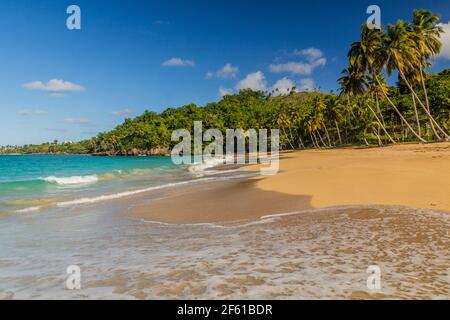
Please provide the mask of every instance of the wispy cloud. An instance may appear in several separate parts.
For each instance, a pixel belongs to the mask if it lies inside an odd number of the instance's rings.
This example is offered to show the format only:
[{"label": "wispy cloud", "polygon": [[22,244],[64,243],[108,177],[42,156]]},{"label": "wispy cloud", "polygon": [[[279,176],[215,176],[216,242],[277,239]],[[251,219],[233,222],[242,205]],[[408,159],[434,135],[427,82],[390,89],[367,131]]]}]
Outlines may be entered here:
[{"label": "wispy cloud", "polygon": [[83,86],[67,81],[62,80],[58,79],[51,79],[46,83],[39,81],[35,81],[23,84],[22,87],[28,90],[31,90],[47,92],[52,96],[60,96],[68,92],[78,92],[86,90]]},{"label": "wispy cloud", "polygon": [[273,73],[289,73],[297,75],[311,75],[316,68],[326,66],[327,60],[324,56],[323,52],[319,49],[315,48],[306,48],[308,49],[295,50],[289,55],[293,56],[297,56],[302,57],[304,61],[291,61],[284,63],[278,63],[269,65],[269,70]]},{"label": "wispy cloud", "polygon": [[274,73],[289,73],[301,75],[310,75],[313,73],[314,69],[320,66],[324,66],[326,63],[326,58],[321,58],[317,60],[310,63],[298,62],[291,62],[276,64],[272,64],[269,66],[269,70]]},{"label": "wispy cloud", "polygon": [[286,62],[288,63],[272,64],[269,66],[269,70],[273,73],[288,73],[304,75],[309,75],[312,73],[313,69],[311,65],[307,63],[297,62]]},{"label": "wispy cloud", "polygon": [[245,78],[238,82],[235,87],[237,90],[250,89],[254,90],[255,91],[265,91],[267,86],[266,84],[266,80],[263,72],[259,71],[256,71],[258,72],[248,74]]},{"label": "wispy cloud", "polygon": [[111,115],[119,117],[121,117],[132,114],[132,110],[127,108],[127,109],[116,111],[111,112]]},{"label": "wispy cloud", "polygon": [[319,59],[323,57],[324,56],[323,52],[320,49],[312,47],[311,48],[301,49],[302,50],[295,49],[292,53],[293,55],[302,56],[306,58],[307,60],[311,62]]},{"label": "wispy cloud", "polygon": [[195,66],[195,62],[196,61],[179,58],[173,57],[175,58],[172,58],[163,62],[162,65],[162,66],[167,67],[193,67]]},{"label": "wispy cloud", "polygon": [[47,112],[42,110],[34,109],[35,110],[27,109],[22,109],[17,111],[17,114],[23,116],[41,116],[46,115],[49,113]]},{"label": "wispy cloud", "polygon": [[82,125],[93,125],[93,122],[87,119],[69,118],[67,118],[62,121],[67,124]]},{"label": "wispy cloud", "polygon": [[437,58],[450,59],[450,21],[446,24],[440,24],[440,26],[444,29],[444,33],[441,36],[442,47],[440,53]]},{"label": "wispy cloud", "polygon": [[208,72],[206,75],[206,79],[210,79],[215,77],[225,79],[231,78],[235,78],[239,72],[239,68],[229,63],[227,63],[220,69],[215,72]]}]

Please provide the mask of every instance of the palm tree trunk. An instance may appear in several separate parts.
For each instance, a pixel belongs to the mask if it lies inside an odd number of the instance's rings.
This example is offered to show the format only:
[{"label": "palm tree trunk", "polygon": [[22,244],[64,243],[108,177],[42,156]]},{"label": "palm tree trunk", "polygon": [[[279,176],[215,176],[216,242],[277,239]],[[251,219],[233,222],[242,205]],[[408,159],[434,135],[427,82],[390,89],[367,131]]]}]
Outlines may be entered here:
[{"label": "palm tree trunk", "polygon": [[386,126],[385,121],[382,113],[381,110],[379,102],[378,94],[375,95],[376,101],[377,111],[379,114],[381,121],[381,122],[385,128]]},{"label": "palm tree trunk", "polygon": [[315,137],[310,131],[310,136],[313,143],[313,146],[316,148],[320,149],[320,146],[318,145],[316,139],[315,141]]},{"label": "palm tree trunk", "polygon": [[[384,91],[383,93],[385,97],[388,101],[389,103],[394,109],[400,118],[403,122],[409,129],[421,142],[426,143],[426,140],[425,140],[421,137],[417,133],[411,126],[398,109],[392,101]],[[379,86],[381,86],[381,84],[378,78],[379,77],[375,75],[375,78]]]},{"label": "palm tree trunk", "polygon": [[342,141],[339,128],[338,122],[339,121],[335,120],[335,123],[337,131],[340,144],[341,145],[342,145]]},{"label": "palm tree trunk", "polygon": [[[292,141],[294,141],[294,137],[293,137],[291,128],[289,125],[288,127],[291,140]],[[293,149],[295,149],[294,146]]]},{"label": "palm tree trunk", "polygon": [[367,140],[365,136],[364,135],[363,139],[366,145],[366,146],[370,146],[370,145]]},{"label": "palm tree trunk", "polygon": [[284,127],[283,126],[281,127],[284,134],[285,135],[288,142],[291,147],[292,151],[293,150],[295,149],[292,144],[287,134],[286,135],[286,131]]},{"label": "palm tree trunk", "polygon": [[414,95],[412,94],[413,107],[414,109],[416,120],[418,129],[418,133],[421,137],[421,131],[420,122],[417,109],[416,102]]},{"label": "palm tree trunk", "polygon": [[321,134],[320,135],[320,131],[317,131],[317,133],[321,141],[325,148],[327,147],[326,143],[325,143]]},{"label": "palm tree trunk", "polygon": [[383,144],[379,134],[379,128],[375,129],[373,131],[377,138],[378,142],[378,143],[380,147],[384,145]]},{"label": "palm tree trunk", "polygon": [[309,132],[311,141],[312,141],[313,147],[316,147],[312,136],[311,132]]},{"label": "palm tree trunk", "polygon": [[332,147],[331,141],[328,130],[327,129],[326,125],[324,125],[324,127],[326,134],[329,146],[330,147]]},{"label": "palm tree trunk", "polygon": [[299,146],[304,149],[305,147],[305,146],[302,139],[301,134],[300,132],[299,134]]},{"label": "palm tree trunk", "polygon": [[380,120],[375,112],[370,106],[367,102],[366,104],[371,111],[374,115],[378,122],[381,126],[386,135],[388,136],[390,141],[394,144],[397,142],[391,137],[391,136],[388,132],[385,126]]},{"label": "palm tree trunk", "polygon": [[[432,116],[425,106],[419,98],[406,78],[402,70],[400,69],[399,68],[399,72],[402,78],[408,87],[426,113],[429,118],[441,132],[442,133],[443,133],[446,139],[449,140],[450,138],[450,136],[443,130]],[[441,140],[442,139],[435,131],[435,135]]]},{"label": "palm tree trunk", "polygon": [[[428,111],[431,114],[429,102],[428,95],[425,83],[423,71],[423,67],[421,65],[420,70],[420,76],[423,89],[425,98],[426,107]],[[430,124],[430,125],[434,133],[436,133],[436,129],[434,127],[433,121],[429,120]],[[439,139],[440,139],[439,135],[438,138]]]}]

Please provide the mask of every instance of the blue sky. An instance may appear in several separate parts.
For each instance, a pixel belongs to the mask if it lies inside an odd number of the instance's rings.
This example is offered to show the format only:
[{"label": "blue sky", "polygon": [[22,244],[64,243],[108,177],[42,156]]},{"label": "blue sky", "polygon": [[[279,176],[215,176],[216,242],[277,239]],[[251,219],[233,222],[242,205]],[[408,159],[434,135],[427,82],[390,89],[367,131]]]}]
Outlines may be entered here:
[{"label": "blue sky", "polygon": [[[358,39],[359,26],[367,20],[366,8],[374,3],[381,7],[383,25],[400,19],[410,19],[413,8],[427,8],[441,15],[443,24],[450,22],[450,2],[434,0],[384,1],[241,1],[166,1],[34,0],[2,0],[0,15],[0,145],[35,143],[54,140],[73,141],[88,138],[99,132],[110,130],[125,118],[138,115],[146,109],[159,112],[167,108],[191,103],[202,104],[220,99],[220,92],[232,92],[244,87],[271,89],[276,83],[280,88],[293,83],[299,88],[317,87],[324,91],[335,89],[340,72],[346,65],[346,53],[351,42]],[[81,8],[82,29],[69,31],[66,27],[66,8],[74,3]],[[432,70],[437,71],[450,67],[450,51],[446,51],[447,56],[437,60]],[[447,37],[446,50],[450,45]]]}]

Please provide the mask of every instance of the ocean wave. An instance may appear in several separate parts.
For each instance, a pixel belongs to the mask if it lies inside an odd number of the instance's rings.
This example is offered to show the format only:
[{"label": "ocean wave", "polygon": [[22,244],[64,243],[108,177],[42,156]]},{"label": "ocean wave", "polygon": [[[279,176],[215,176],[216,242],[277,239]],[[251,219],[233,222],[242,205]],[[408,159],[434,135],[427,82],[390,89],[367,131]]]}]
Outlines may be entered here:
[{"label": "ocean wave", "polygon": [[56,206],[61,207],[66,207],[75,205],[90,204],[104,201],[117,199],[131,196],[152,191],[164,189],[186,185],[191,184],[201,183],[211,181],[222,181],[231,179],[244,178],[248,177],[253,176],[253,172],[249,174],[244,174],[236,175],[228,177],[207,177],[184,181],[169,183],[157,186],[154,186],[136,190],[128,191],[121,192],[113,194],[102,195],[94,197],[87,197],[61,202],[56,203]]},{"label": "ocean wave", "polygon": [[51,176],[43,178],[41,179],[49,183],[53,183],[59,185],[71,185],[88,184],[97,183],[99,179],[97,175],[88,175],[84,176],[80,176],[62,177]]},{"label": "ocean wave", "polygon": [[68,201],[60,202],[56,204],[59,207],[64,207],[83,204],[87,204],[116,199],[122,198],[143,193],[156,190],[164,189],[172,187],[180,186],[192,183],[199,182],[204,182],[212,179],[211,177],[202,179],[164,184],[164,185],[150,187],[131,191],[127,191],[113,194],[96,196],[97,197],[87,197]]},{"label": "ocean wave", "polygon": [[[211,174],[216,174],[219,172],[211,170],[212,168],[217,167],[223,165],[227,163],[234,163],[234,157],[230,156],[227,157],[214,157],[202,159],[201,161],[197,161],[192,164],[188,166],[188,171],[192,174],[196,176],[201,176]],[[232,170],[235,171],[239,171],[237,170]]]},{"label": "ocean wave", "polygon": [[14,211],[17,213],[25,213],[39,211],[41,208],[41,206],[33,206],[35,207],[30,207]]}]

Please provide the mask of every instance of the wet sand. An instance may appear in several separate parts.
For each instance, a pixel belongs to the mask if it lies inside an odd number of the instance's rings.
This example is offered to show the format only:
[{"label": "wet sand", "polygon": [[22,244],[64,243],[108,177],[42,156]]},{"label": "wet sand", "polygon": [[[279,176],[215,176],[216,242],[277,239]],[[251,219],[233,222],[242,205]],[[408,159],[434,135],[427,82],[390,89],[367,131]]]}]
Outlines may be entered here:
[{"label": "wet sand", "polygon": [[[282,153],[279,173],[273,176],[252,178],[244,180],[207,183],[200,185],[177,189],[168,197],[152,201],[129,210],[126,214],[130,217],[169,223],[211,223],[242,222],[256,220],[264,216],[313,208],[321,208],[351,205],[396,205],[417,208],[426,208],[442,211],[450,211],[450,143],[398,145],[381,148],[356,148],[325,150],[312,150]],[[247,166],[244,170],[259,170],[259,166]]]}]

